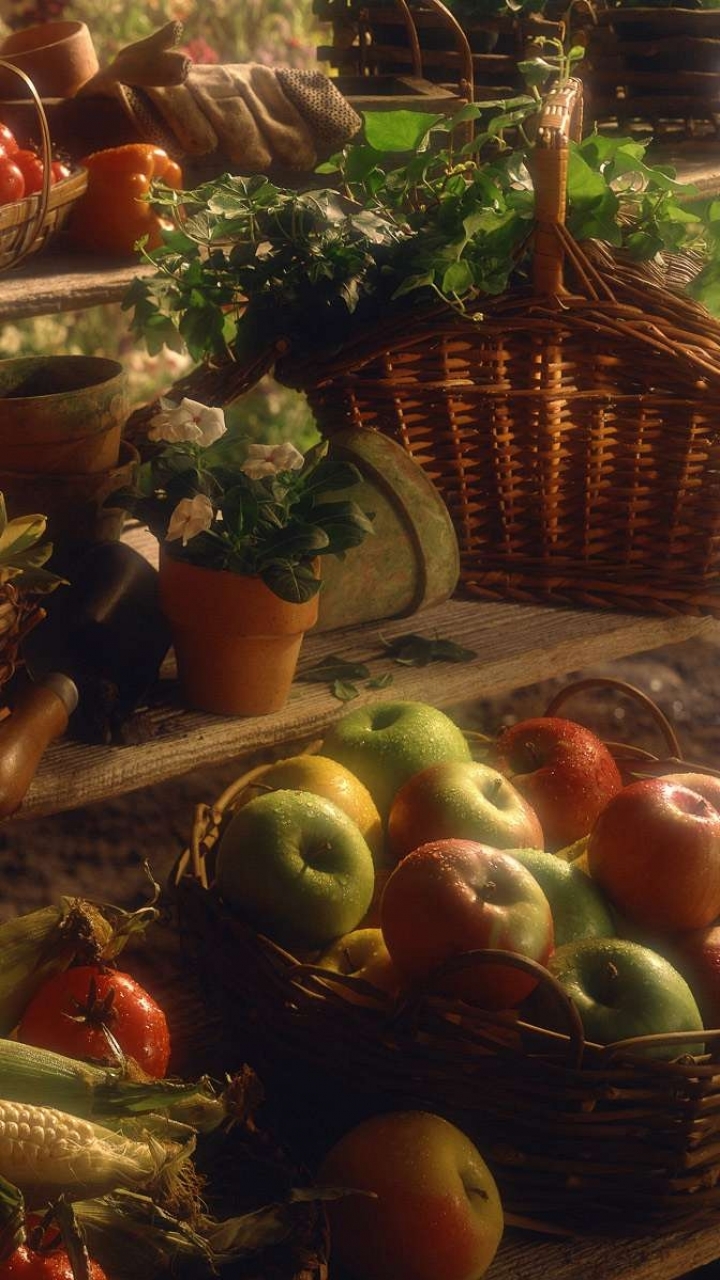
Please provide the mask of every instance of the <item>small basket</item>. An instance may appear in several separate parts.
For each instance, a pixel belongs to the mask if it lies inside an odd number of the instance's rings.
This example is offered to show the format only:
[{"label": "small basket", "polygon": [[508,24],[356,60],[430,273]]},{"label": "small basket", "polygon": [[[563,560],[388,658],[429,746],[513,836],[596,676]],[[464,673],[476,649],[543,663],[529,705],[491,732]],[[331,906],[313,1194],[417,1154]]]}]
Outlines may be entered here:
[{"label": "small basket", "polygon": [[[478,1143],[498,1182],[508,1223],[553,1232],[617,1236],[687,1230],[716,1220],[720,1201],[720,1031],[703,1032],[708,1056],[667,1061],[640,1057],[638,1047],[670,1042],[682,1056],[688,1037],[677,1033],[602,1047],[585,1042],[577,1012],[551,974],[534,962],[500,951],[476,952],[454,958],[426,985],[394,1000],[358,978],[332,973],[294,957],[232,916],[209,883],[215,844],[245,786],[251,786],[257,770],[227,789],[214,804],[197,808],[191,844],[177,866],[172,888],[179,917],[181,939],[205,988],[208,1007],[218,1014],[226,1070],[248,1060],[267,1084],[285,1135],[311,1166],[346,1128],[379,1111],[418,1108],[437,1112],[462,1128]],[[552,1031],[534,1025],[515,1010],[492,1014],[436,993],[448,969],[500,961],[538,976],[543,1003],[554,1011]],[[610,744],[624,773],[697,769],[682,762],[673,728],[648,697],[623,682],[603,679],[600,683],[641,699],[664,738],[666,758]],[[548,712],[590,684],[583,680],[557,694]]]},{"label": "small basket", "polygon": [[576,11],[576,21],[582,24],[587,52],[581,68],[589,118],[600,128],[622,128],[653,135],[656,140],[673,140],[717,136],[720,113],[720,12],[716,9],[664,8],[595,8],[591,16],[583,19],[582,8]]},{"label": "small basket", "polygon": [[0,271],[7,270],[20,264],[24,259],[45,247],[63,227],[72,206],[85,190],[87,185],[87,171],[80,167],[66,178],[51,185],[52,148],[47,117],[41,100],[30,78],[19,68],[0,57],[0,67],[12,72],[23,81],[36,107],[41,138],[40,156],[43,162],[43,185],[40,191],[13,202],[0,206]]}]

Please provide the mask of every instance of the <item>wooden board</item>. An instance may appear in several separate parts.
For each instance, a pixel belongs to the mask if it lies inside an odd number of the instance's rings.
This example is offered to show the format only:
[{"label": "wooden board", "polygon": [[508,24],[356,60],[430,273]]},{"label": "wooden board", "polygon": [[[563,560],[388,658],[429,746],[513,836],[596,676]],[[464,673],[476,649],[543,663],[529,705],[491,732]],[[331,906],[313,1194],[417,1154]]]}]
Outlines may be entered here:
[{"label": "wooden board", "polygon": [[27,260],[24,264],[0,277],[0,321],[12,321],[43,314],[56,314],[121,300],[135,276],[151,273],[151,269],[135,261],[129,263],[103,260],[95,256],[63,253],[51,249]]},{"label": "wooden board", "polygon": [[650,1235],[630,1240],[612,1240],[597,1238],[559,1240],[524,1232],[508,1231],[495,1260],[486,1274],[486,1280],[676,1280],[696,1268],[713,1261],[720,1256],[720,1226],[669,1236]]},{"label": "wooden board", "polygon": [[[306,636],[299,670],[333,653],[368,663],[373,677],[389,672],[393,683],[381,693],[363,687],[353,707],[377,698],[414,699],[446,707],[497,694],[602,661],[684,640],[691,636],[717,634],[718,623],[695,617],[642,616],[613,612],[453,600],[404,620]],[[30,816],[73,808],[159,782],[195,768],[237,759],[240,773],[243,761],[259,751],[296,746],[320,738],[328,725],[346,709],[325,686],[296,681],[283,711],[266,717],[228,718],[184,710],[174,678],[173,662],[167,662],[152,706],[136,717],[138,733],[148,738],[134,746],[100,747],[63,740],[48,748],[18,816]],[[452,639],[477,653],[469,664],[437,663],[431,668],[404,667],[383,656],[381,633],[388,638],[409,630]]]}]

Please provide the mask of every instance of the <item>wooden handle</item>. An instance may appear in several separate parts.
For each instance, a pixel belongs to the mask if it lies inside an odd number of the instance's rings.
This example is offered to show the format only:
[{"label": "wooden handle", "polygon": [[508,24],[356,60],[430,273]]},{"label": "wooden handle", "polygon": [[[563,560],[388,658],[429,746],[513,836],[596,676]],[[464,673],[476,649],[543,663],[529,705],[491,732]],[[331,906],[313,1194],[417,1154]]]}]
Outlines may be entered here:
[{"label": "wooden handle", "polygon": [[582,126],[582,86],[578,80],[571,79],[550,92],[543,103],[539,118],[536,141],[530,161],[535,191],[535,209],[536,225],[533,267],[533,281],[536,294],[555,296],[563,291],[563,273],[564,257],[562,241],[557,229],[565,224],[567,193],[568,141],[580,137]]},{"label": "wooden handle", "polygon": [[34,776],[46,747],[64,732],[77,698],[77,690],[73,682],[65,677],[51,676],[44,681],[29,686],[19,698],[10,716],[0,724],[0,819],[8,817],[18,809]]}]

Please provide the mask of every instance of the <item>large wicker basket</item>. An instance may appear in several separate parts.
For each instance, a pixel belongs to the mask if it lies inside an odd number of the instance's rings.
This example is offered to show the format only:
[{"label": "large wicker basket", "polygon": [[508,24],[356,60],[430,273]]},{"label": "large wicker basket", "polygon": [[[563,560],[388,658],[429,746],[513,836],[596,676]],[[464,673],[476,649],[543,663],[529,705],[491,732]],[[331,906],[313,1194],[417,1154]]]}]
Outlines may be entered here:
[{"label": "large wicker basket", "polygon": [[87,185],[87,170],[79,166],[67,177],[51,185],[50,172],[52,157],[52,146],[46,113],[41,100],[30,78],[21,70],[5,60],[0,58],[0,66],[14,73],[23,81],[35,104],[41,143],[39,153],[43,162],[44,181],[41,190],[18,200],[0,206],[0,272],[14,267],[43,248],[62,230],[72,206],[85,190]]},{"label": "large wicker basket", "polygon": [[600,128],[629,128],[653,135],[656,140],[679,140],[705,137],[716,138],[720,109],[720,13],[717,9],[669,8],[605,8],[597,6],[585,21],[586,58],[581,66],[589,117]]},{"label": "large wicker basket", "polygon": [[578,129],[581,85],[573,80],[551,94],[543,106],[532,159],[536,196],[532,284],[479,302],[470,317],[441,304],[410,307],[403,300],[333,353],[294,358],[292,349],[245,369],[239,364],[194,372],[183,384],[183,394],[219,405],[239,394],[273,363],[278,380],[305,392],[325,435],[349,426],[380,430],[400,442],[426,471],[446,501],[461,546],[460,590],[479,598],[599,606],[666,613],[720,614],[720,324],[658,271],[619,259],[600,243],[578,244],[565,228],[568,139]]},{"label": "large wicker basket", "polygon": [[[684,1056],[688,1041],[679,1034],[643,1038],[603,1048],[585,1042],[577,1012],[547,970],[519,957],[493,950],[459,956],[439,970],[502,961],[534,973],[540,979],[543,1004],[557,1030],[544,1030],[514,1011],[492,1014],[437,994],[438,981],[395,1000],[356,978],[332,973],[290,955],[231,914],[211,885],[215,842],[256,772],[228,788],[213,804],[198,806],[190,845],[177,866],[173,886],[182,943],[204,984],[208,1006],[218,1014],[216,1047],[227,1071],[247,1060],[267,1083],[282,1134],[311,1166],[340,1134],[366,1116],[384,1110],[419,1108],[442,1114],[471,1135],[487,1159],[498,1182],[508,1223],[554,1232],[616,1236],[687,1230],[716,1220],[720,1202],[720,1031],[704,1032],[707,1057]],[[665,739],[665,755],[610,743],[624,776],[641,769],[645,775],[698,767],[681,761],[675,731],[646,695],[621,682],[605,678],[600,683],[640,698]],[[674,1062],[642,1057],[642,1046],[669,1041],[678,1055]],[[567,697],[598,681],[583,681],[557,693],[546,712],[556,714]]]}]

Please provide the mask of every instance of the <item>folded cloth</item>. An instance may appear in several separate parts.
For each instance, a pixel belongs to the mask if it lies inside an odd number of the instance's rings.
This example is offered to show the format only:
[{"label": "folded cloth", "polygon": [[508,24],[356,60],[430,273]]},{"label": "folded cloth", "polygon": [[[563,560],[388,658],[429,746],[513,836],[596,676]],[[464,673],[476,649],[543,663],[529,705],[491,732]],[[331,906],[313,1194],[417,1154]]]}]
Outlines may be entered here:
[{"label": "folded cloth", "polygon": [[182,161],[184,156],[210,158],[221,168],[225,164],[247,173],[265,172],[272,164],[306,171],[350,139],[361,127],[361,118],[327,77],[320,72],[268,67],[258,63],[207,65],[179,64],[180,53],[167,48],[177,35],[177,27],[170,23],[152,37],[122,51],[114,63],[80,90],[83,95],[102,93],[118,98],[141,138],[164,147],[173,158]]}]

